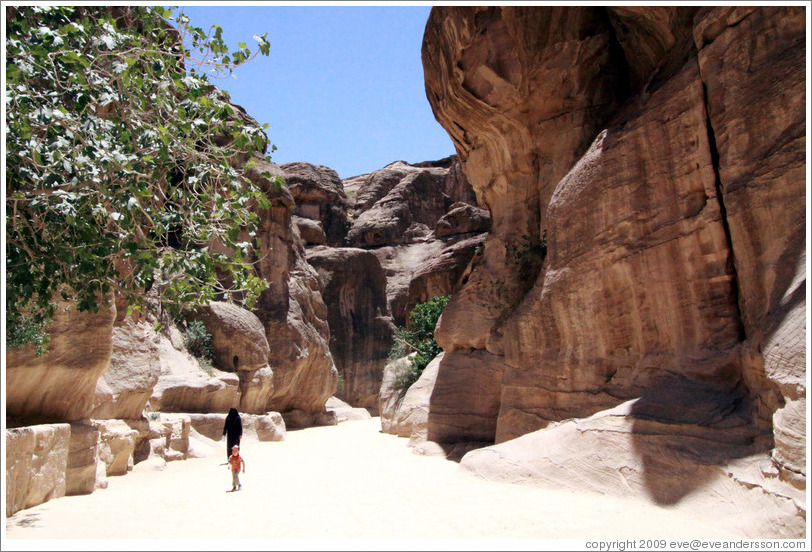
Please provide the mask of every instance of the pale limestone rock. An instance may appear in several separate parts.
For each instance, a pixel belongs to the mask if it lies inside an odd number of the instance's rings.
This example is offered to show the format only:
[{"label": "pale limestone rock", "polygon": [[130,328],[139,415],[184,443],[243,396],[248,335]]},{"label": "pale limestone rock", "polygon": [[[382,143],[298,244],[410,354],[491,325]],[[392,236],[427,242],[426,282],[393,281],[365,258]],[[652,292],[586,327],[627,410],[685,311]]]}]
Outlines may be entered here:
[{"label": "pale limestone rock", "polygon": [[179,350],[172,346],[168,338],[160,334],[158,345],[161,374],[153,390],[149,405],[152,411],[171,412],[226,412],[232,407],[239,407],[240,398],[239,375],[213,370],[211,375],[203,370],[196,359],[184,350]]},{"label": "pale limestone rock", "polygon": [[7,349],[6,354],[6,377],[5,381],[6,401],[6,414],[22,420],[51,421],[78,421],[88,418],[93,406],[95,386],[98,379],[109,366],[113,347],[112,328],[116,313],[115,306],[103,307],[96,313],[78,312],[75,306],[61,301],[49,329],[51,337],[47,353],[37,357],[33,345]]},{"label": "pale limestone rock", "polygon": [[[79,495],[92,493],[96,488],[100,488],[104,484],[99,479],[99,464],[105,465],[99,462],[100,448],[100,431],[90,422],[75,422],[70,424],[70,435],[69,454],[66,467],[66,484],[65,495]],[[102,469],[102,476],[106,475]]]},{"label": "pale limestone rock", "polygon": [[[796,516],[804,501],[802,492],[775,488],[770,480],[776,476],[761,471],[771,466],[769,457],[762,455],[738,456],[739,445],[730,439],[714,442],[712,428],[692,424],[688,419],[660,422],[649,420],[636,399],[585,419],[565,421],[503,443],[470,452],[462,458],[460,467],[491,480],[630,497],[647,497],[658,504],[687,511],[694,515],[711,515],[735,526],[750,538],[794,538],[803,533],[803,520]],[[747,427],[747,419],[740,419],[740,427]],[[727,465],[716,460],[727,457]],[[746,438],[746,434],[739,433],[738,438]]]},{"label": "pale limestone rock", "polygon": [[370,419],[372,416],[367,408],[358,407],[354,407],[347,403],[336,397],[331,397],[326,403],[325,407],[328,412],[331,411],[335,413],[337,421],[339,422],[358,420]]},{"label": "pale limestone rock", "polygon": [[91,424],[96,428],[99,433],[98,459],[106,465],[105,476],[111,476],[125,475],[132,467],[134,463],[133,459],[137,438],[140,433],[121,420],[91,420]]},{"label": "pale limestone rock", "polygon": [[281,441],[285,439],[286,435],[286,426],[283,418],[281,414],[277,412],[271,412],[263,416],[256,416],[253,425],[256,436],[259,441]]},{"label": "pale limestone rock", "polygon": [[135,320],[128,317],[116,322],[112,330],[113,345],[110,366],[96,382],[94,402],[90,417],[94,419],[135,419],[140,418],[161,373],[161,369],[157,346],[158,338],[149,322]]},{"label": "pale limestone rock", "polygon": [[398,434],[398,427],[396,421],[399,409],[404,397],[406,390],[396,385],[396,381],[399,375],[409,369],[410,365],[410,356],[406,356],[392,361],[386,364],[384,368],[379,397],[379,413],[382,431],[389,434]]},{"label": "pale limestone rock", "polygon": [[66,473],[68,462],[71,430],[69,424],[45,424],[11,429],[6,430],[6,456],[5,460],[6,480],[6,517],[10,516],[16,512],[66,495]]},{"label": "pale limestone rock", "polygon": [[[185,414],[161,414],[161,423],[166,429],[166,449],[173,452],[171,459],[185,459],[188,453],[191,424],[190,416]],[[165,459],[170,460],[170,456]]]},{"label": "pale limestone rock", "polygon": [[430,400],[435,384],[439,367],[445,353],[439,353],[423,370],[417,381],[410,386],[404,395],[396,414],[394,424],[397,428],[397,436],[402,437],[408,437],[410,447],[427,440],[429,409]]}]

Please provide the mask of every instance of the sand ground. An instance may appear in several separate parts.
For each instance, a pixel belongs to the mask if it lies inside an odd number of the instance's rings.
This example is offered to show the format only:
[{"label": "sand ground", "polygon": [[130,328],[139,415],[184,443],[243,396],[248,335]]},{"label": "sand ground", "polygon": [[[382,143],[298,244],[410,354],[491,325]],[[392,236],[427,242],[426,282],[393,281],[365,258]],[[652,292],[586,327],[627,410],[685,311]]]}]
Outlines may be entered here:
[{"label": "sand ground", "polygon": [[[169,463],[164,471],[136,470],[123,476],[109,478],[109,486],[89,495],[58,498],[7,518],[4,548],[33,549],[52,547],[59,549],[147,549],[154,546],[139,539],[173,539],[167,548],[238,550],[247,548],[352,550],[367,549],[583,549],[585,539],[668,539],[741,537],[704,520],[642,501],[491,482],[480,479],[445,458],[414,455],[404,439],[380,432],[380,418],[287,432],[286,440],[279,442],[243,441],[242,452],[246,462],[242,491],[230,493],[231,477],[225,465],[225,443],[217,443],[213,456]],[[106,540],[118,541],[114,548]]]}]

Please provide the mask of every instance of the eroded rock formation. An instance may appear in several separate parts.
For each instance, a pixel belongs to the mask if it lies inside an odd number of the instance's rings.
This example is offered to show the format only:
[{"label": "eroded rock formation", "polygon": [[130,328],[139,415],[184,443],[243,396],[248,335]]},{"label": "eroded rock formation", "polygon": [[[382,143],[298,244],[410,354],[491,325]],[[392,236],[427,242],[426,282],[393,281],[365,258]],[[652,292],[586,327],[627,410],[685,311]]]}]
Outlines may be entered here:
[{"label": "eroded rock formation", "polygon": [[[678,503],[688,494],[723,497],[722,487],[759,488],[777,497],[771,505],[750,505],[762,515],[748,530],[754,535],[799,536],[806,505],[798,490],[805,488],[805,321],[804,189],[805,159],[805,20],[802,8],[584,7],[433,8],[424,36],[423,55],[427,94],[436,117],[449,133],[476,194],[490,210],[492,226],[480,258],[444,312],[435,337],[447,353],[440,366],[429,418],[429,439],[449,443],[489,438],[499,458],[476,453],[478,473],[516,473],[509,464],[523,465],[519,479],[587,481],[605,492],[620,492],[621,481],[663,503]],[[567,448],[559,422],[610,412],[624,402],[623,430],[612,439],[595,439],[596,454],[587,464],[555,468],[544,460]],[[617,469],[637,476],[591,481],[592,470],[608,469],[607,458],[642,458]],[[760,478],[733,474],[732,466],[752,465]],[[511,443],[543,440],[546,451],[533,444],[521,453]]]},{"label": "eroded rock formation", "polygon": [[390,349],[395,328],[388,310],[386,292],[386,276],[377,258],[373,253],[358,248],[338,248],[316,247],[308,251],[307,260],[318,272],[322,288],[322,296],[328,309],[328,320],[330,327],[330,346],[333,358],[342,380],[335,395],[354,406],[366,408],[376,414],[382,376],[381,368],[385,363]]}]

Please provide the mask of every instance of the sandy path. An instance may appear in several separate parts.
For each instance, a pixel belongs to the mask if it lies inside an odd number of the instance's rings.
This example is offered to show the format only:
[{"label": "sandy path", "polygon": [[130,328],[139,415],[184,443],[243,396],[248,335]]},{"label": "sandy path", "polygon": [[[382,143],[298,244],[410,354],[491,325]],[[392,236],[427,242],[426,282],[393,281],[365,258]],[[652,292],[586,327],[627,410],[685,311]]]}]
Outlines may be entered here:
[{"label": "sandy path", "polygon": [[[242,448],[247,470],[241,477],[244,490],[230,494],[231,475],[220,463],[225,460],[224,443],[218,443],[217,454],[210,457],[169,463],[165,471],[138,471],[109,479],[109,487],[89,495],[60,498],[18,513],[6,520],[7,539],[262,539],[267,548],[269,539],[298,539],[286,548],[274,541],[273,549],[301,548],[303,538],[316,548],[343,549],[334,539],[377,539],[368,549],[396,547],[411,539],[620,539],[709,537],[718,538],[736,536],[705,521],[643,502],[489,482],[476,477],[443,458],[413,455],[406,439],[380,433],[379,417],[370,420],[344,422],[336,426],[288,432],[285,442],[244,442]],[[508,548],[542,547],[533,541],[518,541]],[[245,543],[218,549],[243,549]]]}]

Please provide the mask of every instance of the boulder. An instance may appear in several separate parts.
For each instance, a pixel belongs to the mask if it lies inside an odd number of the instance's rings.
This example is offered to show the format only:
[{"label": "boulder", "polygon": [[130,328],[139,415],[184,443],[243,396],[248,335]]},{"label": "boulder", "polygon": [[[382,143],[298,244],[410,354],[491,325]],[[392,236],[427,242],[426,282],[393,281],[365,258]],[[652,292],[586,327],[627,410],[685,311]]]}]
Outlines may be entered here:
[{"label": "boulder", "polygon": [[479,207],[466,203],[454,203],[450,207],[447,213],[442,216],[437,222],[435,226],[434,233],[435,237],[443,237],[454,236],[462,234],[479,234],[489,232],[491,225],[490,215],[488,211]]},{"label": "boulder", "polygon": [[195,358],[183,349],[176,349],[166,335],[160,334],[158,343],[159,359],[161,367],[161,374],[154,388],[149,403],[150,410],[157,412],[226,412],[232,407],[238,408],[240,404],[240,380],[238,374],[225,372],[215,369],[205,370]]},{"label": "boulder", "polygon": [[98,459],[106,465],[105,476],[111,476],[124,475],[133,468],[135,446],[139,432],[121,420],[91,420],[91,424],[99,434]]},{"label": "boulder", "polygon": [[349,404],[336,397],[331,397],[325,405],[328,412],[334,412],[338,423],[339,422],[370,419],[372,416],[366,408],[358,407],[353,407]]},{"label": "boulder", "polygon": [[402,437],[409,437],[409,446],[414,446],[427,440],[430,400],[435,384],[439,367],[445,353],[439,353],[424,369],[417,381],[411,385],[405,393],[397,411],[393,424],[397,429],[397,436]]},{"label": "boulder", "polygon": [[406,391],[403,387],[399,386],[396,382],[400,374],[408,370],[410,365],[410,357],[402,357],[386,364],[384,368],[379,398],[379,413],[382,432],[397,435],[398,433],[398,427],[396,423],[399,409]]},{"label": "boulder", "polygon": [[6,430],[5,486],[6,498],[6,517],[10,516],[20,510],[32,507],[50,500],[64,496],[66,492],[66,472],[68,464],[71,428],[69,424],[46,424],[16,428]]},{"label": "boulder", "polygon": [[283,418],[281,414],[277,412],[271,412],[263,416],[256,416],[253,425],[256,436],[259,441],[281,441],[285,439],[286,435],[286,426]]}]

